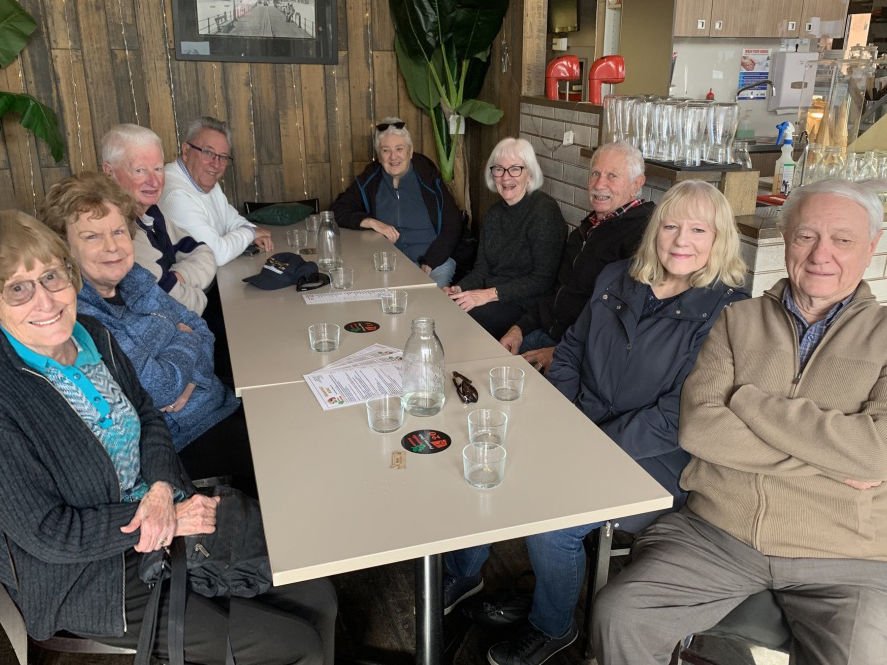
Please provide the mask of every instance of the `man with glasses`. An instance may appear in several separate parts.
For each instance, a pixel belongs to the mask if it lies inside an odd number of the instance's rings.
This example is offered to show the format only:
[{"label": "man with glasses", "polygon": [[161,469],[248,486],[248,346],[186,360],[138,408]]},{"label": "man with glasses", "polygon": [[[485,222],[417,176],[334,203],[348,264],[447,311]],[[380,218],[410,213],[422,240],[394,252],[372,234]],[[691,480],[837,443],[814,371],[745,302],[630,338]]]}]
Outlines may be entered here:
[{"label": "man with glasses", "polygon": [[392,117],[381,120],[374,130],[374,146],[377,157],[333,203],[332,208],[338,223],[343,227],[372,230],[382,235],[422,268],[441,287],[449,286],[456,269],[456,262],[451,256],[460,238],[462,226],[460,212],[434,163],[422,154],[414,153],[412,140],[403,120]]},{"label": "man with glasses", "polygon": [[209,247],[181,231],[171,219],[166,219],[157,204],[164,187],[164,159],[162,143],[158,135],[150,129],[133,124],[120,124],[110,129],[102,138],[102,170],[133,196],[138,204],[139,217],[135,219],[137,228],[133,240],[136,262],[154,275],[163,290],[196,314],[201,315],[207,304],[206,290],[213,282],[217,270],[213,252]]},{"label": "man with glasses", "polygon": [[184,137],[181,157],[165,166],[166,184],[160,203],[162,209],[184,230],[196,239],[205,243],[213,250],[217,264],[223,265],[241,255],[252,242],[267,253],[274,249],[269,231],[256,227],[239,214],[230,204],[218,183],[233,160],[230,147],[231,137],[227,123],[205,115],[189,124]]}]

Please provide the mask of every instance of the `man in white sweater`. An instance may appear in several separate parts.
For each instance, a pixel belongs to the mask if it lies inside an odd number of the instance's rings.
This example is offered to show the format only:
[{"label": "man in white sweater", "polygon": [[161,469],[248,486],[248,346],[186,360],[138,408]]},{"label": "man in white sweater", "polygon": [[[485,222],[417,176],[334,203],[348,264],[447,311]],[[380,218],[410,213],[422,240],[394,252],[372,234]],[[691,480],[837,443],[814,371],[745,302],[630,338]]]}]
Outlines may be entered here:
[{"label": "man in white sweater", "polygon": [[164,186],[164,158],[161,140],[152,130],[133,124],[122,124],[111,128],[102,138],[102,170],[134,197],[139,207],[139,217],[135,220],[137,228],[133,240],[136,262],[153,274],[160,287],[176,300],[200,316],[207,305],[206,291],[215,279],[216,265],[212,249],[185,233],[171,220],[164,216],[157,204]]},{"label": "man in white sweater", "polygon": [[161,206],[183,229],[196,239],[207,244],[212,249],[218,266],[224,265],[238,256],[252,243],[267,252],[274,250],[270,232],[255,226],[240,215],[228,201],[218,182],[233,159],[230,149],[231,137],[227,123],[205,115],[189,124],[181,148],[181,157],[165,166],[166,185],[161,198]]}]

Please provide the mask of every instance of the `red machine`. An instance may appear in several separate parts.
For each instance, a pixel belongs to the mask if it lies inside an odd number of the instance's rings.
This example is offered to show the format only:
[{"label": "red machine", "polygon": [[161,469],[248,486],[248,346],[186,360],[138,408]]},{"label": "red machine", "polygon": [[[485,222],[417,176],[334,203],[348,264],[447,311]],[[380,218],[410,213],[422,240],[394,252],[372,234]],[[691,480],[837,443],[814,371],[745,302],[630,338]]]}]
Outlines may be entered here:
[{"label": "red machine", "polygon": [[[625,68],[624,57],[617,55],[609,55],[598,59],[592,63],[589,69],[588,83],[589,93],[588,102],[598,105],[602,105],[602,96],[601,91],[603,83],[612,84],[622,83],[625,79]],[[546,78],[546,90],[548,83]],[[548,95],[549,98],[556,98]]]},{"label": "red machine", "polygon": [[[545,87],[545,92],[546,98],[554,100],[559,99],[559,85],[561,81],[575,81],[580,79],[580,64],[577,56],[573,55],[564,55],[553,59],[548,64],[546,68]],[[564,99],[568,98],[569,91],[564,92]]]}]

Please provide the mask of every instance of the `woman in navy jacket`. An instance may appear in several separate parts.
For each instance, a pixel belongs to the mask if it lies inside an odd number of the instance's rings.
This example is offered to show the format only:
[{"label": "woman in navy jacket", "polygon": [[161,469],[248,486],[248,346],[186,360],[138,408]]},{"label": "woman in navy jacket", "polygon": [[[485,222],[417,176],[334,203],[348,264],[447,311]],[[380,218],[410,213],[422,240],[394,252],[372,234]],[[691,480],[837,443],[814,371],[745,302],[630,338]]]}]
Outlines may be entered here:
[{"label": "woman in navy jacket", "polygon": [[[677,444],[680,390],[715,319],[727,304],[749,297],[740,288],[746,268],[739,255],[739,242],[730,205],[717,189],[701,181],[684,181],[668,191],[654,212],[634,259],[610,264],[598,277],[592,297],[577,320],[558,345],[547,377],[559,390],[676,497],[676,506],[684,501],[678,478],[689,457]],[[600,523],[532,536],[526,541],[537,580],[528,630],[519,640],[495,644],[487,654],[492,665],[539,664],[573,642],[579,634],[572,615],[581,590],[586,565],[582,539]],[[469,549],[448,559],[448,569],[464,578],[473,576],[474,585],[480,582],[479,565],[474,571]],[[654,519],[655,513],[620,522],[623,528],[636,532]],[[463,588],[473,588],[470,579]]]}]

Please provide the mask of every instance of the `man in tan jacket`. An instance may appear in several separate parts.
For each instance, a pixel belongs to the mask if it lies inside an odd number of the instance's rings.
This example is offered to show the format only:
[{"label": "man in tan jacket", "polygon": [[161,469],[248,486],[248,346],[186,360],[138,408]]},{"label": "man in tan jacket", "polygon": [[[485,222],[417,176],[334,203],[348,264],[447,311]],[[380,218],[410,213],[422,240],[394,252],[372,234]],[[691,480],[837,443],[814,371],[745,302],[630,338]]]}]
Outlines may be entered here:
[{"label": "man in tan jacket", "polygon": [[599,665],[667,663],[676,643],[686,635],[708,629],[753,593],[771,589],[793,632],[792,662],[807,665],[867,665],[882,661],[887,650],[887,448],[887,309],[880,307],[862,278],[881,236],[883,211],[876,193],[854,183],[830,179],[796,190],[783,209],[787,277],[762,296],[729,307],[715,324],[682,391],[679,442],[693,457],[680,482],[690,493],[686,509],[660,519],[636,540],[634,562],[599,595],[595,607],[594,645]]}]

